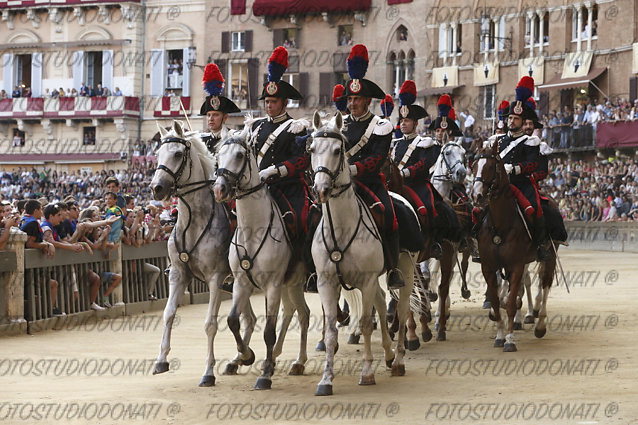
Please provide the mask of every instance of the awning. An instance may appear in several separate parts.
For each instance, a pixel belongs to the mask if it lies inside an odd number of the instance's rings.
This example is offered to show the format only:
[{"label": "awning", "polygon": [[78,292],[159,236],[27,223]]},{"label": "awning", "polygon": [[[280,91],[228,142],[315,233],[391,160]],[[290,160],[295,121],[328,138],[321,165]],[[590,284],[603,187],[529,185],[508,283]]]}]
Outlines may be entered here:
[{"label": "awning", "polygon": [[431,96],[437,95],[448,94],[452,94],[454,90],[465,86],[463,85],[458,85],[456,86],[434,87],[421,90],[417,92],[417,97]]},{"label": "awning", "polygon": [[568,78],[563,79],[560,74],[556,74],[554,78],[553,78],[545,84],[538,86],[539,90],[556,90],[554,89],[562,90],[580,87],[589,84],[593,80],[601,75],[607,68],[593,68],[587,75],[582,77]]},{"label": "awning", "polygon": [[324,12],[329,12],[338,13],[358,11],[367,11],[371,5],[371,0],[351,0],[347,1],[337,0],[255,0],[253,7],[253,13],[257,16],[287,16],[293,14],[318,14]]}]

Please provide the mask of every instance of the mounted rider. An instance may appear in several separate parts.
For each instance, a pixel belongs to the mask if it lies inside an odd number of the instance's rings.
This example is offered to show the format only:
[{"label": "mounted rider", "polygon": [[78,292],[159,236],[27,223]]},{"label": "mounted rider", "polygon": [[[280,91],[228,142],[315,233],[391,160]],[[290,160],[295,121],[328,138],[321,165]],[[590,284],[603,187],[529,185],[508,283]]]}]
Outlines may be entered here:
[{"label": "mounted rider", "polygon": [[279,45],[272,53],[268,62],[268,74],[259,100],[264,100],[267,117],[256,120],[250,124],[249,139],[258,164],[260,180],[267,184],[269,192],[278,205],[288,229],[292,231],[291,238],[294,244],[302,240],[307,230],[306,223],[307,214],[310,203],[308,186],[304,178],[304,173],[310,162],[305,151],[305,143],[297,140],[298,137],[306,136],[309,123],[305,119],[295,120],[285,111],[288,100],[299,100],[303,97],[296,88],[281,79],[288,66],[288,51]]},{"label": "mounted rider", "polygon": [[508,132],[504,135],[496,137],[499,155],[509,176],[511,184],[521,192],[534,209],[532,232],[532,241],[537,247],[537,258],[541,261],[547,258],[548,253],[546,245],[547,237],[545,217],[542,210],[536,183],[533,176],[537,172],[541,158],[540,147],[541,142],[539,138],[533,135],[529,136],[523,131],[523,124],[526,119],[538,121],[535,111],[528,101],[532,94],[534,86],[534,81],[531,77],[523,76],[515,88],[516,96],[515,101],[511,103],[508,113]]},{"label": "mounted rider", "polygon": [[430,137],[422,137],[416,133],[418,120],[428,115],[425,109],[419,105],[414,104],[416,97],[416,86],[412,80],[406,80],[401,86],[399,96],[400,103],[399,112],[399,124],[403,136],[393,140],[390,152],[390,158],[398,167],[404,180],[404,185],[417,196],[415,201],[423,205],[417,207],[417,212],[426,218],[427,228],[423,229],[431,238],[430,256],[438,259],[442,253],[441,243],[445,233],[445,229],[451,226],[457,228],[454,233],[458,234],[458,221],[454,213],[449,206],[445,204],[442,197],[430,182],[430,170],[436,162],[441,149],[436,140]]},{"label": "mounted rider", "polygon": [[384,99],[385,93],[373,82],[364,78],[368,67],[368,52],[363,44],[353,46],[347,59],[347,67],[350,80],[346,82],[343,98],[347,99],[347,107],[350,113],[344,120],[343,134],[346,138],[347,157],[351,173],[354,178],[356,192],[369,204],[368,200],[375,197],[381,205],[375,204],[374,209],[382,211],[384,221],[381,232],[387,269],[387,283],[389,288],[399,288],[405,285],[401,272],[398,270],[399,242],[398,226],[393,206],[385,184],[385,178],[380,171],[389,150],[392,137],[392,124],[387,120],[374,115],[369,110],[371,98]]},{"label": "mounted rider", "polygon": [[208,148],[209,152],[214,153],[217,143],[227,135],[228,129],[225,124],[228,114],[242,112],[233,101],[222,95],[224,87],[224,79],[217,65],[213,63],[208,63],[205,68],[202,79],[202,83],[203,89],[207,96],[200,109],[200,116],[206,116],[206,121],[209,132],[200,134],[200,136]]}]

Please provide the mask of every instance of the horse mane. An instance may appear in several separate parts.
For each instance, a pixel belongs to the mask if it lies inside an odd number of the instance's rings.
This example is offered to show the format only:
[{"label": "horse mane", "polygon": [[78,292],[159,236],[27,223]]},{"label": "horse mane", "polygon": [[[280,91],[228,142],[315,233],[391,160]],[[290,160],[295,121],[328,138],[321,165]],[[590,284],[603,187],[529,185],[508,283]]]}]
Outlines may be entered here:
[{"label": "horse mane", "polygon": [[[207,178],[211,178],[214,176],[216,168],[216,158],[210,152],[197,131],[188,131],[184,130],[183,138],[191,143],[191,150],[196,154],[199,159],[205,174]],[[172,127],[168,132],[167,137],[173,136],[178,137]]]}]

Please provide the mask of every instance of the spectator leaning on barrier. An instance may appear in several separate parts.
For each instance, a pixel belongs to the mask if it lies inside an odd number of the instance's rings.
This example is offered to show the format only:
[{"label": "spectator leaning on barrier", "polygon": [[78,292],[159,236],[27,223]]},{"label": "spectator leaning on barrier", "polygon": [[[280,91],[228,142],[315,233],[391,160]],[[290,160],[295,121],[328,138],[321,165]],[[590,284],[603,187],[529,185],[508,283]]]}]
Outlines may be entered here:
[{"label": "spectator leaning on barrier", "polygon": [[105,258],[109,259],[110,251],[116,248],[116,245],[119,241],[120,236],[124,223],[124,214],[121,208],[116,205],[116,194],[109,190],[104,196],[104,200],[106,205],[105,218],[109,219],[112,215],[120,219],[113,221],[107,240],[107,247],[105,250]]}]

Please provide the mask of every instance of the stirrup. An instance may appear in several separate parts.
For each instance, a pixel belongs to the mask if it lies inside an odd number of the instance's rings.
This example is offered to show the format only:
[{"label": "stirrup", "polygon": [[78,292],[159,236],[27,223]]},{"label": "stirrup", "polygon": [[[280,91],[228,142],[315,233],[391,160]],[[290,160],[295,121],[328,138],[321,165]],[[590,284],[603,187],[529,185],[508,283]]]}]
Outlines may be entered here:
[{"label": "stirrup", "polygon": [[318,283],[317,277],[317,273],[315,272],[316,273],[311,273],[308,277],[305,283],[305,292],[310,293],[318,293],[317,283]]},{"label": "stirrup", "polygon": [[233,293],[233,289],[234,279],[232,275],[228,275],[221,284],[218,285],[218,288],[224,292],[231,294]]}]

